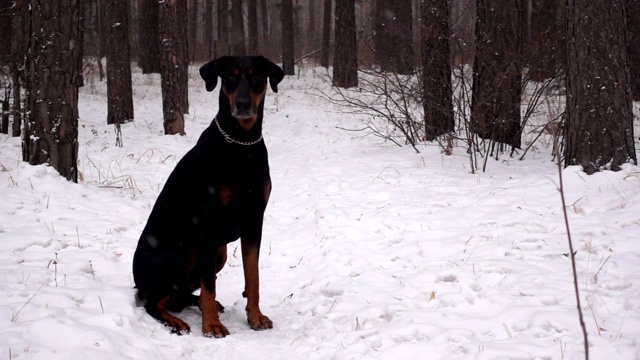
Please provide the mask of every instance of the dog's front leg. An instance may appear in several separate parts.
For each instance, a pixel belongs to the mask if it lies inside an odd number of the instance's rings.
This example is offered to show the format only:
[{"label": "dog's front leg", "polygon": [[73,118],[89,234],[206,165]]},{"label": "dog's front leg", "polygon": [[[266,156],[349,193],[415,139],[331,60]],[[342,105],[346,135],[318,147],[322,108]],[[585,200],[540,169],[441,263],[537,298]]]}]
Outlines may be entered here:
[{"label": "dog's front leg", "polygon": [[201,262],[202,269],[201,274],[201,282],[200,305],[202,313],[202,330],[205,337],[212,337],[221,338],[229,335],[229,331],[220,321],[218,313],[219,309],[216,299],[216,276],[218,259],[220,250],[204,245],[202,256],[205,258]]},{"label": "dog's front leg", "polygon": [[246,309],[248,322],[251,329],[256,330],[272,329],[273,323],[267,316],[263,315],[259,307],[259,271],[258,266],[261,235],[261,226],[257,227],[258,232],[253,234],[249,234],[242,236],[241,241],[242,254],[245,283],[245,289],[243,296],[247,298],[247,304]]}]

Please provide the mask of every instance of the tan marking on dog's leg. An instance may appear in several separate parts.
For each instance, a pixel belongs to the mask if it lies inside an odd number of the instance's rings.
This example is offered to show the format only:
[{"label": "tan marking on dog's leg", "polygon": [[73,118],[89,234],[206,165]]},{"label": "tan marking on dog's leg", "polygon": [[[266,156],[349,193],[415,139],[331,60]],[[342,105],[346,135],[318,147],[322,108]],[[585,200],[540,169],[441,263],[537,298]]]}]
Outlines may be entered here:
[{"label": "tan marking on dog's leg", "polygon": [[254,330],[272,329],[273,325],[272,321],[266,316],[262,314],[259,305],[259,280],[258,257],[259,257],[258,248],[254,246],[242,246],[242,251],[243,265],[245,280],[245,290],[243,294],[247,299],[247,307],[246,305],[247,318],[250,328]]},{"label": "tan marking on dog's leg", "polygon": [[169,295],[156,304],[157,309],[161,318],[165,321],[165,325],[171,328],[171,332],[182,335],[182,334],[190,332],[190,328],[188,324],[179,318],[172,315],[167,312],[166,308],[166,304],[169,298]]},{"label": "tan marking on dog's leg", "polygon": [[216,300],[216,293],[206,288],[203,282],[201,285],[200,306],[202,313],[202,326],[203,336],[221,338],[229,334],[229,332],[225,326],[220,321],[218,313],[218,304]]}]

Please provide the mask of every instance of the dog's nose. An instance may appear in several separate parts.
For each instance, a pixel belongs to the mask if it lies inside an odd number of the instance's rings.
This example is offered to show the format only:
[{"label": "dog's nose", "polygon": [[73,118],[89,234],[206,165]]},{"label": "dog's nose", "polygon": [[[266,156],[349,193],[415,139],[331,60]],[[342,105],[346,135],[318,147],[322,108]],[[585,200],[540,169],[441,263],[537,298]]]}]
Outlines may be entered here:
[{"label": "dog's nose", "polygon": [[236,107],[238,111],[244,112],[249,111],[251,106],[251,102],[250,99],[246,99],[240,98],[236,100]]}]

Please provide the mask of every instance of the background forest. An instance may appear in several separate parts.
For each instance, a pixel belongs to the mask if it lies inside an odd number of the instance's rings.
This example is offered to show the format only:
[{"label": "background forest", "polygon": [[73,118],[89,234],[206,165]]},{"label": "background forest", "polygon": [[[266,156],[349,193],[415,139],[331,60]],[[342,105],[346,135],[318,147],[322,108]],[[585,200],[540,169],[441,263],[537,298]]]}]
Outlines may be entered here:
[{"label": "background forest", "polygon": [[[640,93],[640,0],[586,1],[496,0],[184,0],[0,0],[0,288],[0,358],[230,358],[317,359],[338,358],[520,359],[639,358],[640,276],[637,271],[640,197],[636,150]],[[274,191],[266,216],[261,271],[264,275],[263,300],[275,325],[270,332],[252,333],[243,321],[241,261],[234,255],[221,277],[221,297],[232,336],[215,343],[195,332],[185,337],[174,337],[135,305],[130,265],[135,243],[166,177],[216,114],[216,93],[206,93],[197,70],[204,62],[226,54],[261,54],[282,65],[288,75],[275,93],[267,94],[264,138],[269,147]],[[184,318],[197,330],[198,309],[186,309]],[[574,238],[566,248],[570,224]]]}]

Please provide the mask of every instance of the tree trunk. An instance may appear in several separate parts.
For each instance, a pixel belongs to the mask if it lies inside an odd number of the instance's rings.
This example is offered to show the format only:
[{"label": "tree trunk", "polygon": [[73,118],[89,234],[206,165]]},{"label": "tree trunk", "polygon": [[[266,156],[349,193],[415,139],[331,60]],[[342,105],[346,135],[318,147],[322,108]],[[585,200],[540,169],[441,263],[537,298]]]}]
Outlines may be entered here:
[{"label": "tree trunk", "polygon": [[357,67],[357,45],[355,15],[355,0],[336,0],[335,17],[335,45],[333,75],[333,85],[346,88],[358,86]]},{"label": "tree trunk", "polygon": [[310,0],[307,2],[308,10],[308,19],[306,30],[306,47],[313,51],[317,50],[317,37],[316,32],[317,26],[315,18],[316,18],[316,14],[315,10],[316,6],[316,2],[314,0]]},{"label": "tree trunk", "polygon": [[244,24],[242,8],[242,0],[232,0],[231,3],[231,27],[230,31],[231,35],[231,54],[235,56],[240,55],[246,55]]},{"label": "tree trunk", "polygon": [[219,56],[224,55],[230,55],[229,48],[229,17],[228,4],[229,0],[217,0],[217,7],[218,25],[217,29],[218,33],[218,43],[216,49]]},{"label": "tree trunk", "polygon": [[179,68],[187,66],[182,62],[185,56],[181,52],[186,50],[184,45],[185,39],[180,37],[181,32],[178,30],[179,24],[184,24],[184,18],[179,19],[178,15],[178,2],[184,0],[167,0],[160,4],[159,12],[160,16],[159,20],[160,24],[159,28],[161,37],[161,85],[163,108],[164,128],[165,134],[170,135],[178,134],[185,135],[182,101],[183,71]]},{"label": "tree trunk", "polygon": [[259,1],[261,17],[261,21],[262,35],[261,39],[262,51],[260,52],[265,52],[266,48],[266,44],[268,44],[270,38],[269,23],[269,14],[267,6],[267,0],[257,0]]},{"label": "tree trunk", "polygon": [[413,46],[412,9],[411,0],[398,0],[394,1],[380,0],[376,0],[375,7],[375,24],[374,41],[376,60],[382,71],[387,71],[402,74],[412,74],[415,64]]},{"label": "tree trunk", "polygon": [[12,78],[13,105],[12,108],[12,136],[17,137],[21,135],[22,113],[21,99],[22,100],[21,90],[24,86],[26,82],[26,64],[25,62],[29,45],[29,21],[28,0],[18,0],[14,2],[12,21],[12,28],[15,29],[12,33],[11,46],[11,52],[12,60],[9,65]]},{"label": "tree trunk", "polygon": [[260,55],[259,44],[258,25],[257,14],[258,16],[257,1],[255,0],[247,0],[248,14],[248,55]]},{"label": "tree trunk", "polygon": [[466,64],[472,64],[475,52],[475,34],[476,12],[476,0],[450,0],[450,25],[451,29],[450,44],[453,59],[453,63],[457,65]]},{"label": "tree trunk", "polygon": [[129,4],[128,0],[110,0],[105,3],[105,21],[109,46],[107,53],[107,71],[108,107],[107,124],[123,124],[132,121],[134,117],[130,57],[130,52],[128,38],[128,22]]},{"label": "tree trunk", "polygon": [[283,68],[285,75],[295,75],[294,60],[294,32],[293,9],[293,0],[282,0],[281,12],[282,32],[282,52],[283,50],[282,59]]},{"label": "tree trunk", "polygon": [[0,66],[6,66],[10,62],[11,46],[11,42],[6,40],[10,40],[13,32],[11,21],[12,12],[12,8],[13,0],[0,0],[0,34],[2,34],[2,41],[0,41]]},{"label": "tree trunk", "polygon": [[564,42],[565,36],[564,31],[565,24],[560,14],[562,3],[554,0],[537,0],[532,2],[531,15],[531,19],[530,36],[526,42],[526,50],[524,55],[527,62],[528,72],[528,77],[535,81],[542,81],[553,77],[557,75],[558,71],[563,65],[566,46]]},{"label": "tree trunk", "polygon": [[188,67],[189,63],[188,44],[188,34],[187,27],[183,25],[188,22],[187,2],[183,0],[176,2],[177,11],[176,15],[177,33],[173,40],[177,40],[176,44],[179,48],[177,53],[179,57],[178,61],[179,63],[178,69],[180,73],[178,86],[179,92],[180,108],[183,114],[189,114],[188,87]]},{"label": "tree trunk", "polygon": [[634,141],[632,102],[627,47],[628,34],[626,12],[627,0],[614,0],[607,2],[597,2],[568,0],[567,57],[568,61],[566,82],[567,92],[564,161],[565,166],[580,165],[587,174],[605,170],[619,171],[623,164],[631,162],[637,164]]},{"label": "tree trunk", "polygon": [[322,67],[329,68],[330,43],[331,35],[332,4],[332,0],[324,0],[323,21],[322,43],[321,47],[322,49],[320,62]]},{"label": "tree trunk", "polygon": [[101,82],[105,78],[104,71],[102,63],[102,59],[105,55],[105,48],[107,47],[106,40],[106,32],[104,28],[104,18],[105,0],[97,0],[96,9],[96,16],[97,38],[97,59],[99,74],[99,78]]},{"label": "tree trunk", "polygon": [[29,0],[31,27],[29,41],[28,77],[26,89],[27,96],[28,116],[23,141],[23,159],[33,165],[48,164],[53,167],[63,176],[69,180],[77,182],[78,176],[77,162],[78,158],[78,111],[77,62],[81,61],[78,44],[79,30],[80,8],[78,0],[49,0],[45,1]]},{"label": "tree trunk", "polygon": [[197,37],[197,29],[198,7],[198,0],[190,0],[188,3],[188,11],[189,9],[188,18],[188,38],[187,42],[188,48],[188,61],[191,63],[195,62],[196,57]]},{"label": "tree trunk", "polygon": [[476,56],[474,62],[472,96],[471,130],[482,138],[509,145],[513,148],[521,148],[521,123],[520,119],[521,97],[521,75],[522,71],[520,50],[522,42],[522,0],[507,2],[495,0],[477,0],[476,46]]},{"label": "tree trunk", "polygon": [[159,24],[159,2],[156,0],[140,0],[140,12],[142,15],[138,27],[139,34],[138,38],[140,42],[139,46],[140,50],[138,64],[141,69],[143,74],[160,73],[160,47]]},{"label": "tree trunk", "polygon": [[628,6],[627,17],[628,23],[629,35],[628,42],[629,62],[631,78],[631,86],[633,97],[635,101],[640,101],[640,23],[640,4],[640,0],[628,0]]},{"label": "tree trunk", "polygon": [[426,140],[432,141],[439,136],[453,131],[455,123],[453,111],[452,96],[451,68],[449,42],[449,27],[448,0],[421,0],[422,65],[423,104]]},{"label": "tree trunk", "polygon": [[205,60],[208,61],[214,59],[213,34],[213,0],[205,0],[204,25],[204,37],[203,41],[206,48],[205,55]]}]

